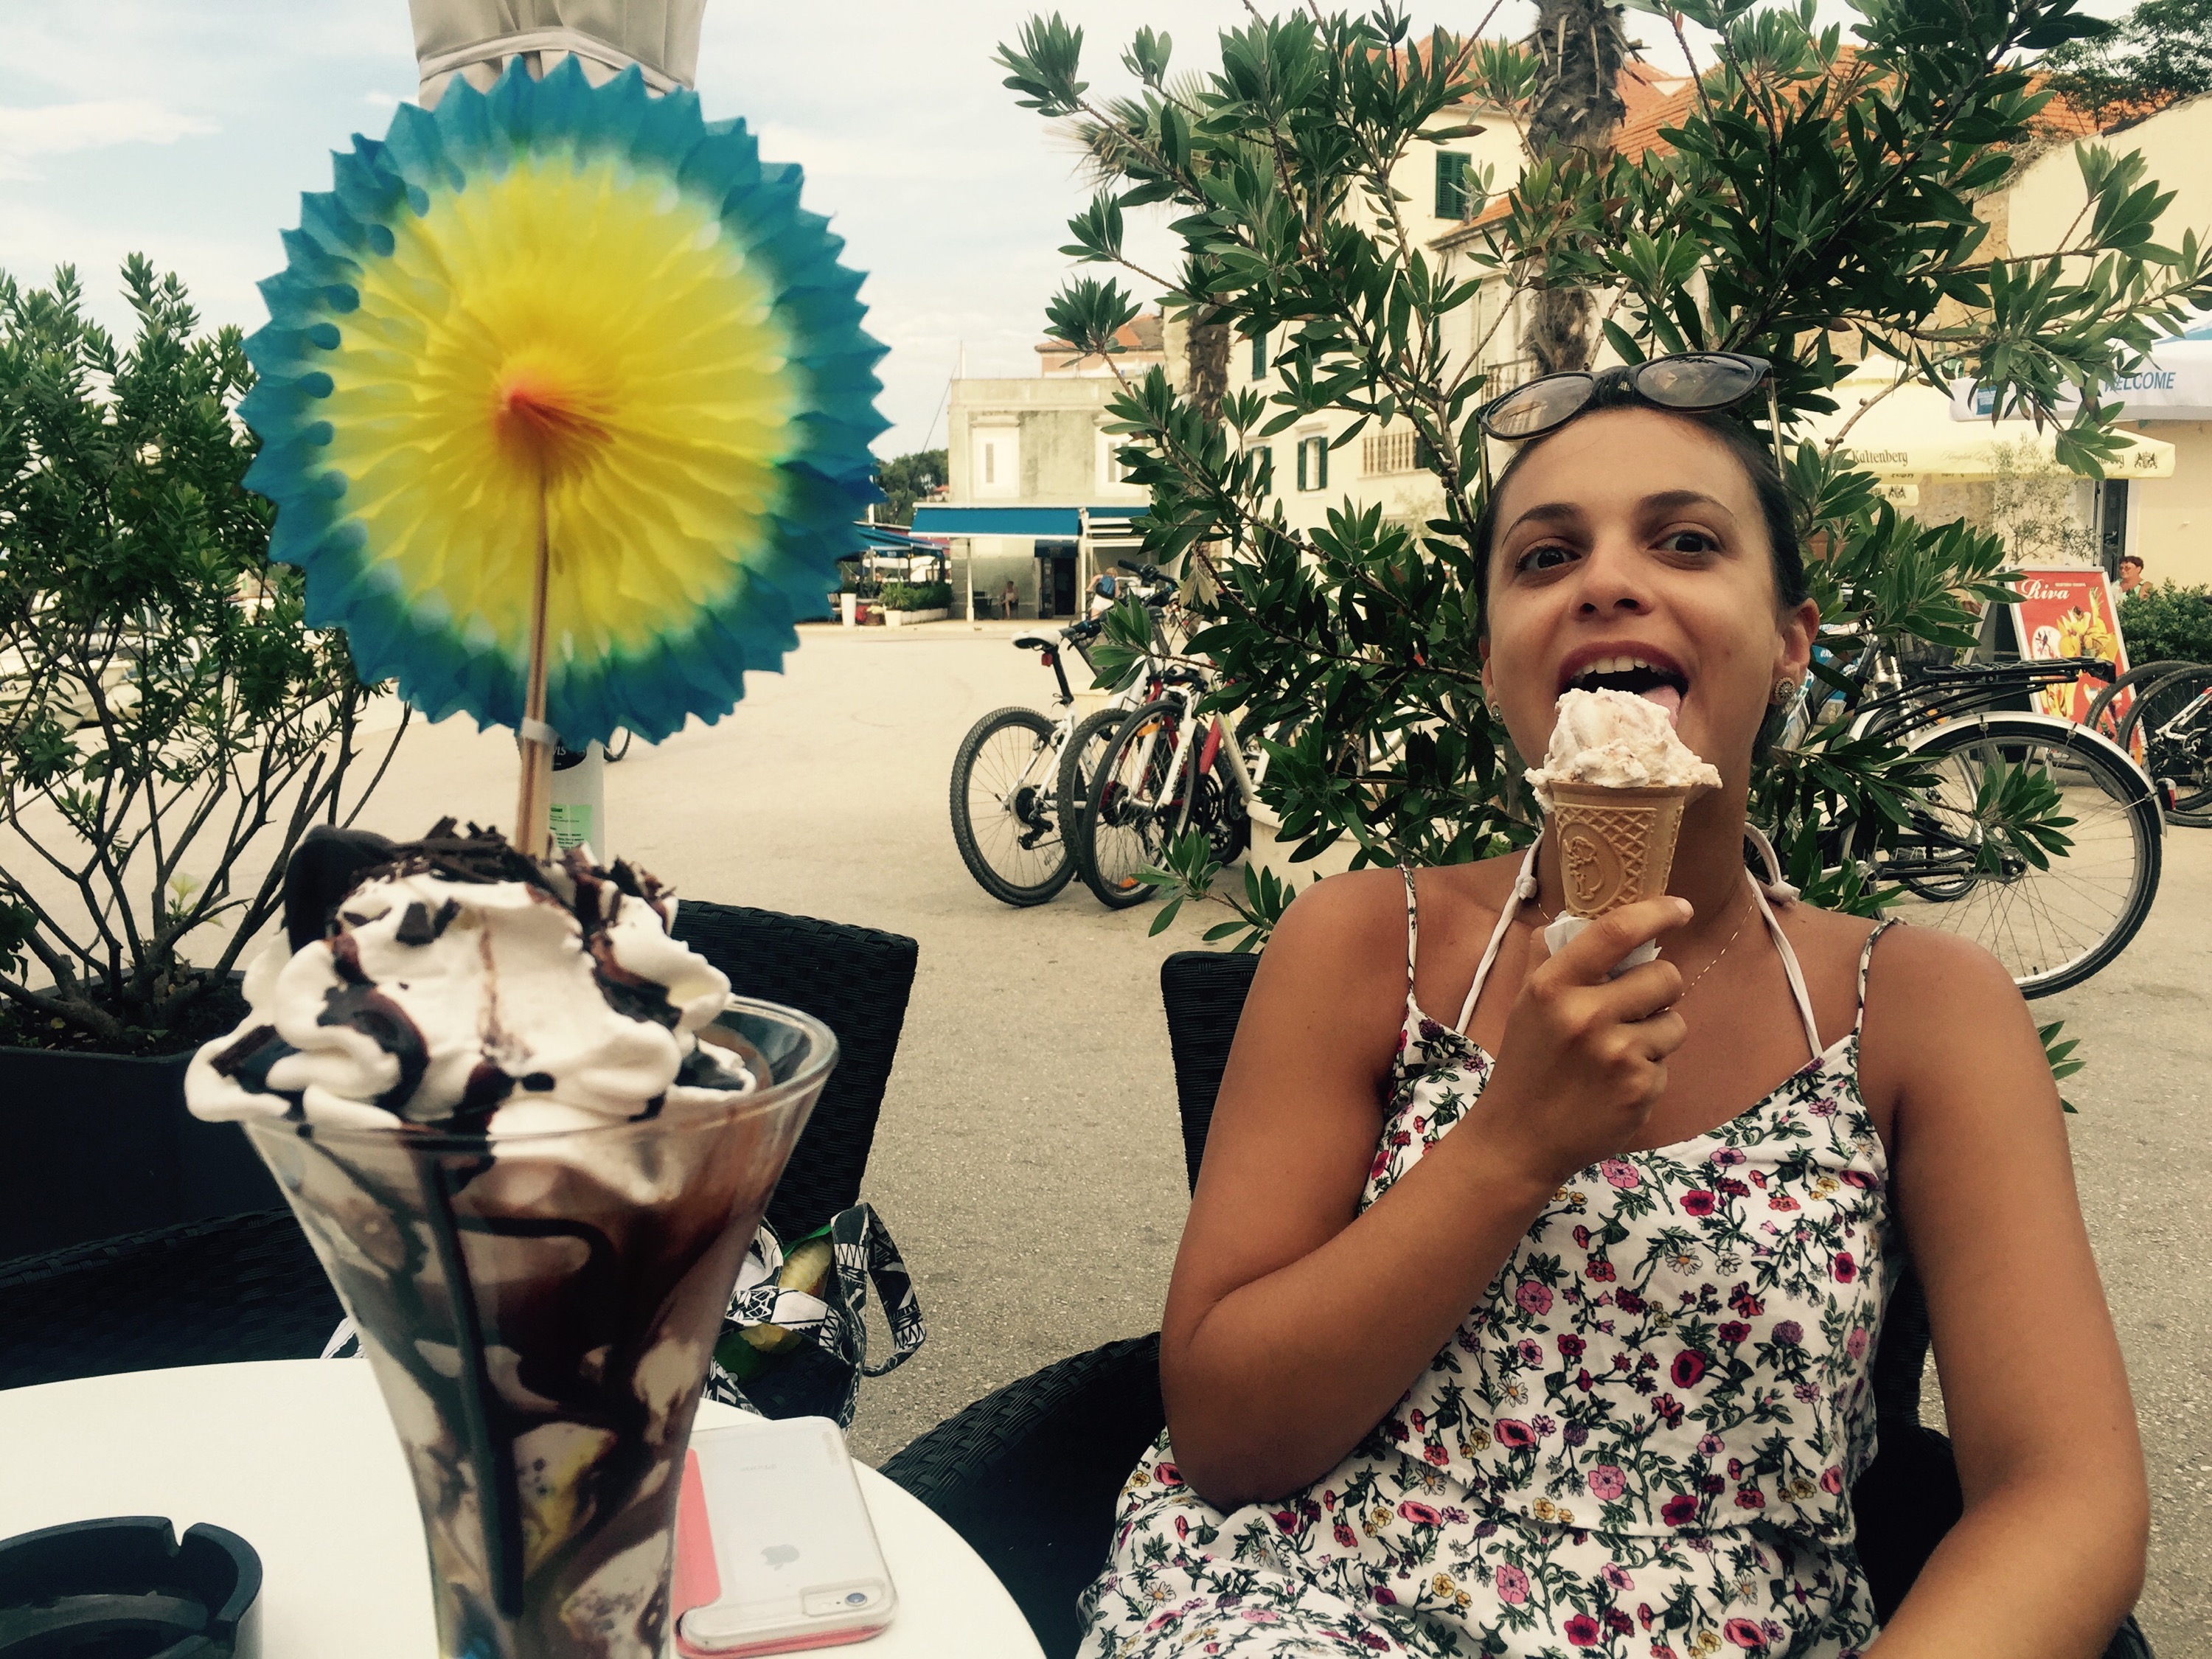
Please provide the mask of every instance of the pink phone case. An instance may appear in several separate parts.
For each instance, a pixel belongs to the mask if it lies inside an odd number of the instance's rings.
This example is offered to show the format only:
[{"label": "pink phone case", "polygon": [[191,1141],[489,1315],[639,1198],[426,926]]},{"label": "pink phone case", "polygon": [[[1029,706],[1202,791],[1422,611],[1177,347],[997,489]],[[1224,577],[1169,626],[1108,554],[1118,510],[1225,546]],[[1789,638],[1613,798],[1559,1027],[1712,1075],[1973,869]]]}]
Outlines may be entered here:
[{"label": "pink phone case", "polygon": [[725,1647],[702,1647],[685,1640],[679,1627],[683,1616],[696,1607],[711,1605],[721,1597],[721,1583],[713,1547],[711,1524],[696,1452],[687,1451],[680,1496],[672,1592],[671,1626],[675,1650],[684,1659],[749,1659],[755,1656],[822,1649],[859,1643],[882,1632],[890,1621],[842,1630],[799,1633]]}]

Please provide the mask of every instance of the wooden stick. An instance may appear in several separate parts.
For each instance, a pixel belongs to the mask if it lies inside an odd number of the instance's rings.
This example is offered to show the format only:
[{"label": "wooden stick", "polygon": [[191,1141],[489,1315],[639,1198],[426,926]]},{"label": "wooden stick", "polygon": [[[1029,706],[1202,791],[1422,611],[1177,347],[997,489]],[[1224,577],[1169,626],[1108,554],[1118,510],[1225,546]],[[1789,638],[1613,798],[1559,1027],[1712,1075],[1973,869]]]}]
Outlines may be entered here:
[{"label": "wooden stick", "polygon": [[541,473],[537,498],[534,570],[524,729],[520,744],[521,774],[516,818],[515,848],[535,858],[551,858],[550,804],[553,744],[529,734],[544,725],[545,712],[547,609],[550,559],[548,491]]}]

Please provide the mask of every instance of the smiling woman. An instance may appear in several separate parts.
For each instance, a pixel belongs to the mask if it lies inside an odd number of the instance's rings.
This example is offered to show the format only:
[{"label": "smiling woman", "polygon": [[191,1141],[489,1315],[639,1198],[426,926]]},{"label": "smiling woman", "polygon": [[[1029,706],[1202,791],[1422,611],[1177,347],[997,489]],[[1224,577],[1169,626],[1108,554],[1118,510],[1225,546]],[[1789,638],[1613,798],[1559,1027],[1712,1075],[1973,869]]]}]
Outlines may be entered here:
[{"label": "smiling woman", "polygon": [[[1492,492],[1480,538],[1484,690],[1522,754],[1542,753],[1562,691],[1600,690],[1647,698],[1721,781],[1685,807],[1666,894],[1617,908],[1549,955],[1540,930],[1565,907],[1556,819],[1524,857],[1334,877],[1297,899],[1261,961],[1223,1084],[1163,1326],[1160,1368],[1169,1429],[1127,1485],[1109,1569],[1086,1596],[1091,1655],[1181,1652],[1192,1607],[1212,1609],[1221,1652],[1276,1656],[1331,1643],[1397,1654],[1480,1651],[1520,1659],[1640,1638],[1658,1656],[1731,1650],[1856,1659],[1880,1636],[1883,1655],[2098,1653],[2139,1588],[2147,1525],[2143,1474],[2127,1385],[2074,1196],[2058,1104],[2032,1021],[2002,969],[1954,938],[1823,912],[1746,874],[1742,854],[1753,755],[1777,696],[1805,676],[1817,617],[1766,449],[1711,414],[1589,404],[1528,442]],[[1875,1455],[1871,1357],[1909,1249],[1925,1289],[1968,1508],[1887,1626],[1856,1553],[1851,1489]],[[2063,1414],[2087,1431],[2055,1447],[2043,1426]],[[1624,956],[1655,940],[1660,959],[1617,972]]]}]

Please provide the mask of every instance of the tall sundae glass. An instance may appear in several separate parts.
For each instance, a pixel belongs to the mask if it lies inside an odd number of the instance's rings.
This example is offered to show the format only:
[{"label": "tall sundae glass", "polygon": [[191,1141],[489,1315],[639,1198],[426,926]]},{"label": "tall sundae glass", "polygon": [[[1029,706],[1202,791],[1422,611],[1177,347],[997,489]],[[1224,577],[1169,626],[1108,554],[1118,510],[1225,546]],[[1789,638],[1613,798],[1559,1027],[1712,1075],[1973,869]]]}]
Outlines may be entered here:
[{"label": "tall sundae glass", "polygon": [[[674,1528],[684,1449],[715,1338],[744,1251],[836,1055],[829,1030],[795,1011],[728,996],[726,979],[665,933],[672,905],[647,877],[522,860],[494,836],[455,837],[444,824],[424,842],[395,848],[331,906],[325,934],[264,957],[249,976],[247,1022],[197,1055],[186,1086],[195,1112],[239,1119],[277,1180],[356,1324],[407,1458],[421,1505],[444,1659],[661,1659],[666,1636]],[[289,905],[295,938],[319,904]]]}]

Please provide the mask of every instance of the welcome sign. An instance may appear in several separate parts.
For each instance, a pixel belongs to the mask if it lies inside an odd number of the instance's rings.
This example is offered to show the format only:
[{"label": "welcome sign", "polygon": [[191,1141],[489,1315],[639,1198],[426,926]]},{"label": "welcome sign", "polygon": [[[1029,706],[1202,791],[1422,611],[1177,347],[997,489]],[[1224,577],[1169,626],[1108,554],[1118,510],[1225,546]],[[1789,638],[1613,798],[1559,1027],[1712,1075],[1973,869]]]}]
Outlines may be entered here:
[{"label": "welcome sign", "polygon": [[[2167,421],[2212,421],[2212,340],[2172,339],[2160,342],[2137,373],[2100,382],[2099,398],[2100,404],[2119,404],[2119,420],[2137,422]],[[1996,414],[1996,392],[1969,379],[1954,382],[1951,415],[1955,421],[1990,421]],[[2057,408],[2069,412],[2080,405],[2079,392],[2069,387],[2061,392]]]}]

